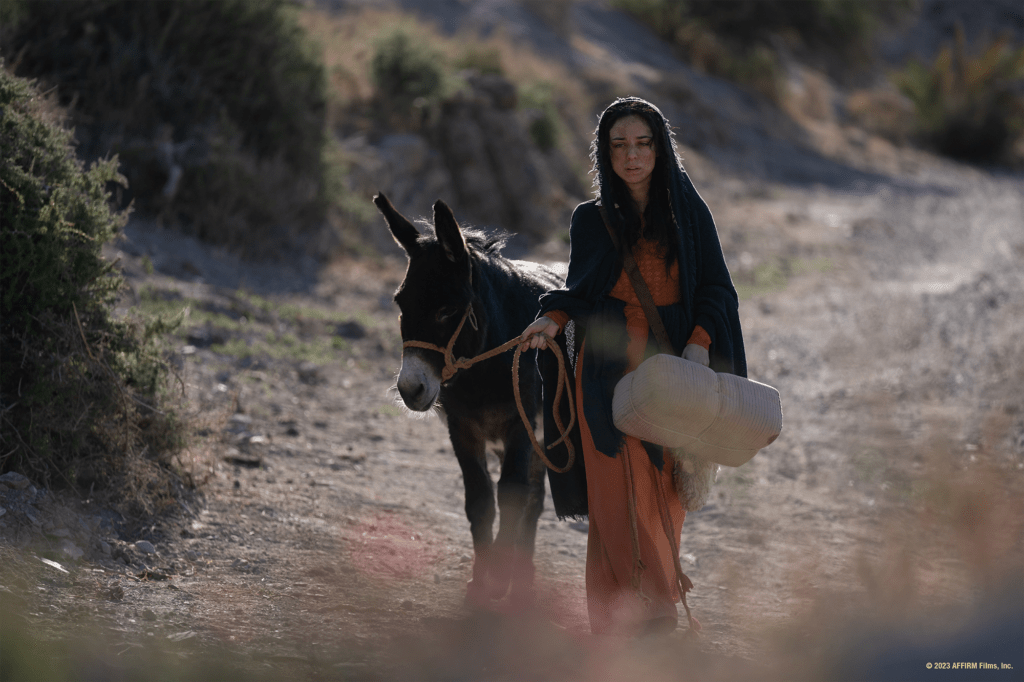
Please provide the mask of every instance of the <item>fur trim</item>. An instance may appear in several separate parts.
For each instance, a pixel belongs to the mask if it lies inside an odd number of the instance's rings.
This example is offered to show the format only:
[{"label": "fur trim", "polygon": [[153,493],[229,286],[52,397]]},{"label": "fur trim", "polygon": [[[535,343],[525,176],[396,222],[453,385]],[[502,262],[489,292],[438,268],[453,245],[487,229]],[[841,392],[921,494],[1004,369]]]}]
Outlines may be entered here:
[{"label": "fur trim", "polygon": [[717,475],[720,468],[718,464],[686,453],[682,448],[669,448],[675,461],[674,472],[677,494],[685,510],[689,512],[699,511],[707,503],[713,483],[717,480]]}]

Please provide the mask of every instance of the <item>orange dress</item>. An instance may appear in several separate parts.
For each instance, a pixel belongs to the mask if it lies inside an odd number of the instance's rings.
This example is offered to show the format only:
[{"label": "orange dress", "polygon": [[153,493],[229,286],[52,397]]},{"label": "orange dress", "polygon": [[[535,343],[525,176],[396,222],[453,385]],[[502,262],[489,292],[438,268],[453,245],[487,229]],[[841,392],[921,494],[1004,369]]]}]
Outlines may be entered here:
[{"label": "orange dress", "polygon": [[[614,458],[597,451],[584,415],[581,370],[585,343],[576,362],[576,412],[580,425],[587,480],[589,516],[586,586],[591,629],[595,634],[608,633],[633,634],[648,620],[677,617],[676,604],[681,596],[677,586],[671,536],[677,549],[686,513],[678,499],[673,474],[673,461],[667,452],[662,472],[656,469],[639,439],[627,435],[619,453]],[[656,242],[641,239],[634,249],[634,256],[656,306],[664,306],[679,302],[678,261],[667,272]],[[629,340],[627,348],[627,372],[635,369],[643,359],[648,333],[647,321],[628,276],[624,269],[609,295],[625,301],[626,328]],[[644,567],[640,574],[640,594],[633,586],[635,566],[628,508],[628,487],[625,466],[630,466],[635,491],[640,559]],[[704,329],[697,327],[689,341],[708,347],[710,340]],[[568,318],[562,310],[545,313],[563,328]]]}]

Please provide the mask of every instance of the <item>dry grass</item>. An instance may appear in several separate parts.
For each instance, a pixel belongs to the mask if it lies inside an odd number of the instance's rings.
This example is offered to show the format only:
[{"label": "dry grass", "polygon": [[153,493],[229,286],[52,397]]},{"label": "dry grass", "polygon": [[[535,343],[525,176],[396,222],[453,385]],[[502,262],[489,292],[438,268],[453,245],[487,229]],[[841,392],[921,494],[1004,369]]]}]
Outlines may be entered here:
[{"label": "dry grass", "polygon": [[564,128],[572,134],[560,137],[569,146],[570,158],[585,158],[591,132],[596,123],[590,116],[594,101],[585,83],[558,61],[544,58],[527,45],[519,43],[500,30],[485,39],[466,31],[449,37],[435,26],[407,14],[393,11],[370,9],[334,14],[314,8],[306,8],[300,14],[299,23],[320,48],[329,83],[329,123],[336,128],[351,119],[353,111],[362,111],[375,94],[370,74],[375,42],[383,35],[401,28],[415,41],[428,45],[442,55],[450,80],[449,87],[459,88],[458,72],[462,65],[499,64],[501,72],[521,90],[540,84],[556,85],[554,102]]}]

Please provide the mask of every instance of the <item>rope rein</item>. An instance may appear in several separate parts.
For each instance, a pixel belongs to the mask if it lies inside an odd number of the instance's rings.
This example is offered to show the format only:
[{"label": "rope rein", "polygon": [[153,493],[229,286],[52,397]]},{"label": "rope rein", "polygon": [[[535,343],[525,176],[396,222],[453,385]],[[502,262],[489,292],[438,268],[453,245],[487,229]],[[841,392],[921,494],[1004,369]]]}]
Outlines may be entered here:
[{"label": "rope rein", "polygon": [[[457,372],[505,352],[515,346],[512,370],[513,391],[518,412],[524,424],[535,452],[550,470],[563,474],[571,469],[575,460],[575,452],[568,435],[575,422],[575,410],[571,389],[562,354],[556,342],[549,336],[542,334],[546,347],[554,353],[559,367],[553,414],[560,437],[546,449],[552,449],[564,441],[568,452],[566,466],[558,467],[547,458],[530,424],[523,405],[519,384],[519,365],[524,337],[520,335],[497,347],[471,358],[454,358],[453,347],[467,320],[475,330],[479,327],[470,302],[452,336],[445,347],[421,341],[412,340],[403,342],[403,349],[410,347],[421,348],[442,353],[445,364],[441,372],[442,383],[449,381]],[[640,557],[639,534],[637,522],[635,478],[629,458],[624,452],[621,457],[623,463],[632,546],[633,564],[630,587],[645,606],[651,605],[651,598],[642,591],[642,576],[647,567]],[[686,594],[694,585],[681,569],[678,546],[673,536],[664,493],[660,479],[655,482],[663,528],[669,540],[673,556],[676,582],[691,631],[695,634],[701,627],[693,617],[686,600]],[[563,426],[558,406],[565,392],[569,407],[569,425]]]},{"label": "rope rein", "polygon": [[[535,452],[549,469],[558,473],[565,473],[571,469],[575,460],[575,451],[568,436],[575,422],[575,409],[568,377],[561,352],[556,342],[550,337],[542,335],[546,345],[554,354],[558,362],[559,371],[554,404],[556,408],[553,415],[560,437],[554,443],[547,445],[547,449],[552,449],[564,441],[568,452],[567,462],[564,467],[558,467],[547,458],[537,439],[523,406],[519,384],[519,363],[522,352],[521,344],[526,340],[520,335],[503,344],[472,358],[454,358],[453,347],[468,318],[473,329],[478,329],[475,313],[470,302],[452,336],[445,347],[426,342],[412,340],[403,342],[403,348],[413,347],[436,351],[442,353],[445,363],[441,375],[442,383],[446,383],[459,371],[501,354],[514,347],[515,351],[513,358],[513,390],[517,409],[526,429]],[[564,427],[558,408],[564,392],[569,404],[569,423]]]}]

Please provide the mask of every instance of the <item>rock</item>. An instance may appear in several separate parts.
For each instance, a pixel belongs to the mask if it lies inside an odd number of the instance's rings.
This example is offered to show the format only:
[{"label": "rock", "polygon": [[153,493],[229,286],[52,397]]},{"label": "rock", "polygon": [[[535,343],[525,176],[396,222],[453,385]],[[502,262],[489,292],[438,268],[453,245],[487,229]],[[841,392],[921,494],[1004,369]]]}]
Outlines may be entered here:
[{"label": "rock", "polygon": [[0,476],[0,483],[1,483],[13,489],[26,489],[30,484],[30,480],[22,474],[15,472],[9,472]]},{"label": "rock", "polygon": [[156,621],[157,617],[155,613],[149,609],[145,609],[142,614],[143,619],[147,621]]},{"label": "rock", "polygon": [[98,543],[99,548],[102,553],[107,556],[112,556],[112,548],[110,544],[102,540],[101,539]]},{"label": "rock", "polygon": [[144,540],[141,540],[134,543],[135,548],[144,554],[155,554],[157,550],[152,543]]},{"label": "rock", "polygon": [[1,507],[0,508],[0,517],[1,517],[7,513],[7,511],[5,508]]},{"label": "rock", "polygon": [[517,94],[515,85],[499,74],[488,74],[468,74],[467,81],[477,95],[489,97],[491,107],[501,110],[514,110],[517,103]]},{"label": "rock", "polygon": [[321,375],[321,369],[319,365],[308,361],[304,361],[298,366],[297,371],[299,380],[306,384],[313,385],[322,383],[323,379]]},{"label": "rock", "polygon": [[77,560],[83,556],[85,552],[68,539],[64,539],[60,541],[59,549],[63,555],[73,560]]},{"label": "rock", "polygon": [[350,339],[363,339],[367,334],[365,327],[357,321],[351,320],[337,325],[335,332],[337,336]]},{"label": "rock", "polygon": [[856,239],[869,239],[892,238],[895,233],[894,228],[886,221],[871,217],[855,220],[851,226],[851,236]]},{"label": "rock", "polygon": [[68,529],[64,528],[56,528],[48,532],[52,535],[61,538],[66,538],[70,537],[71,533]]}]

